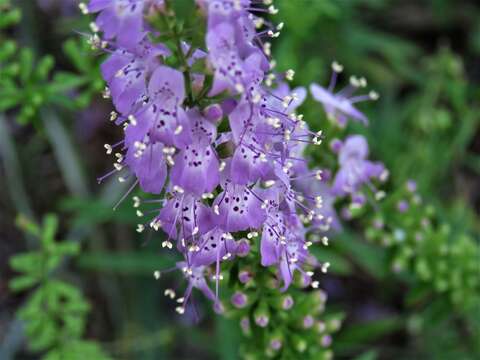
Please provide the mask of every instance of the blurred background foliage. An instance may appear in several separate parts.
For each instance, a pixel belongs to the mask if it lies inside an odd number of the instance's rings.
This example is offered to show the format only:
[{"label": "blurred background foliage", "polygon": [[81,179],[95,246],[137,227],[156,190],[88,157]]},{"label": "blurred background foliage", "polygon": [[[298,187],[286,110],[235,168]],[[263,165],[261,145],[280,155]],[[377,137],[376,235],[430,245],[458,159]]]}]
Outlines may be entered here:
[{"label": "blurred background foliage", "polygon": [[[330,273],[319,280],[328,293],[327,312],[345,314],[342,329],[334,338],[334,351],[338,359],[478,359],[480,355],[479,251],[480,171],[480,5],[474,0],[278,0],[280,12],[274,20],[286,22],[284,30],[274,46],[278,70],[296,69],[296,84],[327,83],[332,59],[345,65],[345,74],[365,76],[382,97],[376,103],[360,105],[369,114],[370,126],[365,129],[351,123],[345,131],[330,126],[319,105],[308,99],[302,109],[313,128],[326,128],[326,142],[349,132],[362,132],[369,138],[372,158],[385,162],[391,173],[386,198],[377,209],[344,224],[344,231],[331,239],[331,247],[317,250],[318,256],[332,264]],[[127,188],[113,179],[99,187],[94,179],[111,167],[111,161],[103,151],[103,144],[115,142],[120,132],[106,121],[112,106],[100,96],[103,86],[98,69],[103,55],[90,51],[86,38],[89,19],[79,15],[76,0],[0,0],[0,187],[0,359],[31,359],[44,358],[61,359],[66,333],[72,349],[81,346],[91,359],[102,359],[104,352],[117,359],[236,359],[240,336],[238,323],[205,313],[208,307],[200,307],[202,322],[193,325],[187,318],[178,318],[163,291],[166,287],[183,288],[174,274],[154,282],[153,271],[170,267],[176,261],[160,251],[160,238],[135,233],[136,218],[128,200],[112,212],[112,208]],[[411,193],[404,187],[409,178],[416,180],[419,192]],[[403,214],[397,210],[399,201],[408,201],[409,209]],[[59,215],[46,217],[44,228],[36,226],[47,212]],[[50,299],[42,306],[37,303],[45,292]],[[40,258],[52,259],[39,272]],[[318,147],[311,155],[315,159],[324,159]],[[59,242],[52,243],[57,221]],[[50,329],[35,329],[35,321]],[[374,225],[380,221],[385,225],[381,230]],[[38,309],[53,309],[44,315]]]}]

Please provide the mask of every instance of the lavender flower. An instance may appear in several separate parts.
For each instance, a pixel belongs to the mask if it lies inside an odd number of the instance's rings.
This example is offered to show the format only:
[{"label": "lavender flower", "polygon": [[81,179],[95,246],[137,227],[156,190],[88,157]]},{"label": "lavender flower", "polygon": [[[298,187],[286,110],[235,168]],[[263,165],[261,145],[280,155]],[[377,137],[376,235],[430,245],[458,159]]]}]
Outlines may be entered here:
[{"label": "lavender flower", "polygon": [[336,121],[341,127],[345,126],[349,118],[363,123],[368,125],[368,120],[365,115],[358,110],[353,104],[367,100],[374,100],[378,99],[378,94],[372,91],[367,95],[352,96],[357,89],[362,88],[366,86],[366,80],[362,78],[351,77],[349,85],[337,93],[333,92],[335,88],[338,76],[343,70],[343,66],[335,62],[332,65],[332,75],[327,89],[313,82],[310,87],[310,91],[315,100],[322,103],[326,113],[331,119]]},{"label": "lavender flower", "polygon": [[332,187],[333,193],[338,196],[343,196],[349,194],[355,196],[360,190],[362,185],[366,184],[372,186],[370,180],[374,178],[385,180],[388,174],[383,164],[372,162],[366,159],[368,155],[368,145],[366,139],[360,135],[355,135],[347,137],[338,154],[340,167],[335,176]]}]

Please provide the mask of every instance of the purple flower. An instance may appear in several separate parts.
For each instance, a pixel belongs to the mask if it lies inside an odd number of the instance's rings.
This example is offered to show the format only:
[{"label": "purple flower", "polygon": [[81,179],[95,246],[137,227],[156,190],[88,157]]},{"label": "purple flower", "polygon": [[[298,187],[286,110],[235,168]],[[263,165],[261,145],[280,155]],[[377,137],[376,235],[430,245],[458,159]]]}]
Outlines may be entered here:
[{"label": "purple flower", "polygon": [[363,184],[370,184],[370,179],[374,178],[381,179],[385,173],[385,167],[380,163],[376,163],[366,160],[368,153],[368,145],[366,139],[360,135],[354,135],[347,138],[339,152],[339,160],[340,168],[337,172],[333,181],[332,190],[335,195],[340,196],[357,193]]},{"label": "purple flower", "polygon": [[216,137],[216,125],[203,118],[197,110],[191,110],[188,114],[189,125],[191,128],[191,140],[190,144],[180,151],[174,160],[175,163],[171,172],[171,179],[173,184],[179,186],[188,192],[199,196],[205,193],[211,192],[219,184],[219,164],[215,150],[212,145]]},{"label": "purple flower", "polygon": [[333,92],[335,87],[338,75],[343,71],[343,67],[335,62],[332,65],[332,74],[329,86],[325,88],[315,83],[310,84],[310,91],[315,100],[322,104],[328,116],[337,121],[338,124],[343,127],[345,126],[349,118],[363,123],[368,125],[368,120],[365,115],[358,110],[354,105],[355,103],[367,100],[375,100],[378,98],[378,94],[372,91],[368,95],[352,96],[357,89],[366,86],[366,80],[362,78],[351,77],[350,84],[340,91],[336,93]]},{"label": "purple flower", "polygon": [[108,40],[116,39],[118,45],[127,49],[134,48],[144,36],[143,21],[144,0],[90,0],[88,7],[88,12],[100,12],[96,20],[96,24],[103,33],[103,37]]}]

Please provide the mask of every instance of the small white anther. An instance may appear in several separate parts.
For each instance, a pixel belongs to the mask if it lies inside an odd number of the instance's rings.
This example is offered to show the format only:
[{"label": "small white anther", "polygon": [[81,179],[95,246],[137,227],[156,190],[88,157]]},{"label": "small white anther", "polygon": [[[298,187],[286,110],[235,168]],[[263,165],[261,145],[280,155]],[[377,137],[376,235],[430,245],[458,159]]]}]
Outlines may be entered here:
[{"label": "small white anther", "polygon": [[343,71],[344,67],[336,61],[333,61],[331,65],[333,71],[337,73],[341,73]]},{"label": "small white anther", "polygon": [[158,271],[154,271],[153,276],[154,274],[154,278],[157,280],[160,279],[161,275],[161,272],[157,270]]},{"label": "small white anther", "polygon": [[370,99],[373,100],[378,100],[380,96],[379,95],[377,92],[372,90],[373,91],[368,92],[370,93],[368,94]]},{"label": "small white anther", "polygon": [[143,224],[137,224],[137,229],[135,230],[139,233],[143,232],[145,228]]},{"label": "small white anther", "polygon": [[89,13],[89,11],[87,5],[85,3],[81,2],[78,6],[81,12],[85,15]]}]

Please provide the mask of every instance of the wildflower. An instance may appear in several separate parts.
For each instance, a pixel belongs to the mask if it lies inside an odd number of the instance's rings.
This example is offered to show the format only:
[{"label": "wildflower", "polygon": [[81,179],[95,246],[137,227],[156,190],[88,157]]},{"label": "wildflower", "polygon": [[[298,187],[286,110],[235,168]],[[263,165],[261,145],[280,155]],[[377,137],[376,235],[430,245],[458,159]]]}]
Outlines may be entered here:
[{"label": "wildflower", "polygon": [[328,116],[337,122],[341,127],[345,126],[349,118],[361,122],[366,125],[369,122],[365,115],[358,110],[354,105],[359,102],[367,100],[375,100],[379,97],[374,91],[366,95],[352,96],[358,89],[366,86],[366,82],[364,78],[350,77],[350,83],[345,88],[336,93],[334,91],[336,85],[338,74],[343,71],[343,67],[335,62],[332,65],[332,76],[327,89],[315,83],[310,84],[310,91],[315,100],[322,104]]},{"label": "wildflower", "polygon": [[367,184],[372,186],[369,179],[375,178],[379,179],[385,170],[383,164],[372,162],[366,159],[368,155],[368,145],[366,139],[360,135],[354,135],[347,138],[339,152],[338,156],[340,167],[335,176],[332,187],[333,193],[338,196],[343,196],[348,194],[353,195],[359,192],[362,185]]}]

